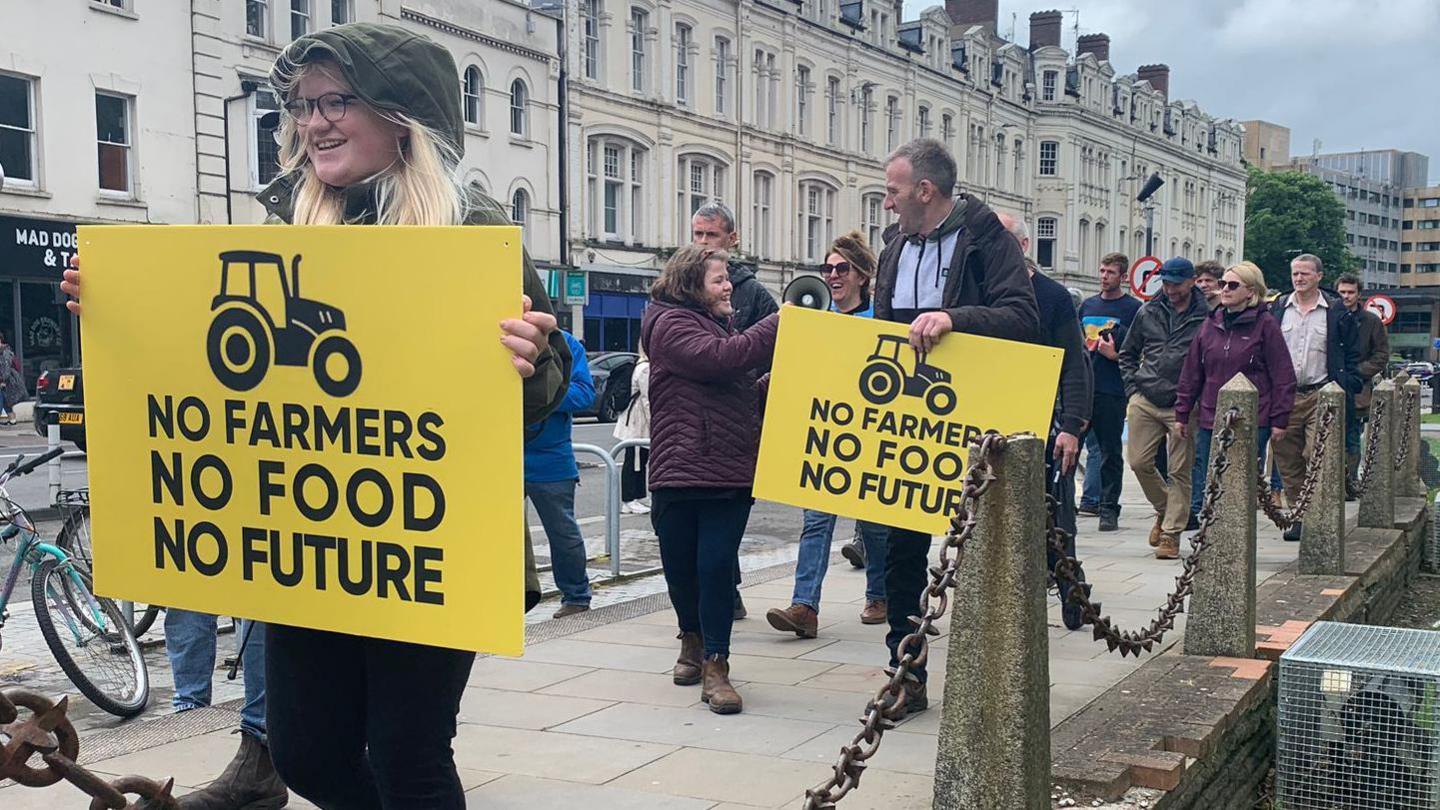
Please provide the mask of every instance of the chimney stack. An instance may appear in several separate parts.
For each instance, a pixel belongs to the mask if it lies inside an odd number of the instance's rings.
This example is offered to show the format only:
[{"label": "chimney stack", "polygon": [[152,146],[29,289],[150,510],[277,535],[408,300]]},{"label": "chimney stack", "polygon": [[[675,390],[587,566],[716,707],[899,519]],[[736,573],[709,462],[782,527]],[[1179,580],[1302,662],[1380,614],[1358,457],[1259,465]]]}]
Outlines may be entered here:
[{"label": "chimney stack", "polygon": [[1110,57],[1110,39],[1108,35],[1103,33],[1081,35],[1077,40],[1077,46],[1076,53],[1077,57],[1088,53],[1093,54],[1099,62],[1108,62]]},{"label": "chimney stack", "polygon": [[1029,49],[1033,51],[1044,46],[1059,46],[1061,41],[1061,33],[1063,21],[1062,11],[1054,10],[1034,12],[1030,16],[1030,28]]},{"label": "chimney stack", "polygon": [[952,31],[957,34],[974,25],[983,25],[989,33],[995,33],[998,16],[998,0],[945,0],[946,11],[952,22]]},{"label": "chimney stack", "polygon": [[1168,84],[1170,69],[1166,64],[1142,65],[1137,72],[1137,78],[1144,81],[1148,81],[1152,87],[1162,93],[1168,102]]}]

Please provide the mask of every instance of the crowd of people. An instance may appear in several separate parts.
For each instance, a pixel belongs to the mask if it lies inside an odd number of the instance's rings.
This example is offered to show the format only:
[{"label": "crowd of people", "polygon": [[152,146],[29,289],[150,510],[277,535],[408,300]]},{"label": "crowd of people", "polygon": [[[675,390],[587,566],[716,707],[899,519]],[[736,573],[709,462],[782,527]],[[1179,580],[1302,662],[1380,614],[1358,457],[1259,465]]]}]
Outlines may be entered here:
[{"label": "crowd of people", "polygon": [[[1157,558],[1178,558],[1182,532],[1195,529],[1219,387],[1241,372],[1260,390],[1259,447],[1271,447],[1286,495],[1296,497],[1319,419],[1317,391],[1335,381],[1351,395],[1345,421],[1351,476],[1355,476],[1370,382],[1389,358],[1384,326],[1361,306],[1359,280],[1342,275],[1335,293],[1321,288],[1321,259],[1304,252],[1291,261],[1292,292],[1271,300],[1260,268],[1170,257],[1159,270],[1163,292],[1143,304],[1123,290],[1130,259],[1112,252],[1097,267],[1100,293],[1081,302],[1031,263],[1025,223],[957,190],[957,163],[940,142],[922,138],[900,147],[885,163],[885,208],[896,216],[879,251],[857,231],[835,239],[822,267],[835,313],[907,324],[912,347],[928,352],[950,331],[1042,344],[1063,350],[1047,456],[1047,484],[1062,527],[1077,535],[1075,474],[1082,447],[1088,459],[1077,512],[1098,517],[1101,533],[1119,529],[1123,466],[1129,463],[1153,511],[1149,540]],[[732,212],[716,202],[694,213],[691,244],[676,249],[656,281],[643,320],[632,402],[615,427],[616,438],[650,440],[624,455],[621,481],[626,512],[650,515],[679,634],[674,684],[701,687],[700,699],[720,715],[743,710],[729,667],[732,626],[741,617],[739,548],[748,520],[779,307],[751,270],[730,261],[739,237]],[[185,808],[279,807],[291,789],[323,808],[464,807],[450,746],[472,653],[301,628],[254,624],[244,635],[246,694],[239,752],[219,780],[180,801]],[[457,72],[449,51],[399,27],[364,23],[339,26],[296,39],[276,62],[270,82],[286,100],[277,130],[283,174],[259,195],[277,223],[483,225],[509,222],[499,204],[458,180],[464,141]],[[591,600],[584,542],[573,512],[579,474],[571,441],[572,417],[596,396],[580,340],[558,329],[545,289],[527,255],[524,260],[524,316],[497,325],[523,384],[526,493],[542,523],[561,600],[557,619],[587,611]],[[890,668],[911,650],[933,537],[922,532],[861,522],[841,553],[867,577],[862,623],[885,626]],[[807,509],[803,517],[792,605],[765,614],[775,630],[813,639],[838,517]],[[215,653],[215,617],[171,609],[165,627],[180,711],[209,704]],[[905,675],[906,712],[927,709],[927,672],[922,659]],[[526,609],[538,603],[540,590],[526,528]],[[79,314],[80,270],[76,261],[63,284]],[[1082,617],[1061,592],[1065,625],[1078,629]]]}]

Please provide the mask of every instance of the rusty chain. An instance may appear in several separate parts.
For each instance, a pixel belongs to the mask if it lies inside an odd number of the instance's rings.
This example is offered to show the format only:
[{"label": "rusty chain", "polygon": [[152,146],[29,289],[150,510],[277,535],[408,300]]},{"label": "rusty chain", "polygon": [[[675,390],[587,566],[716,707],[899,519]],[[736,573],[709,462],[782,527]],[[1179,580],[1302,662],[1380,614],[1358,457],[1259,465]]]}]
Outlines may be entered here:
[{"label": "rusty chain", "polygon": [[[21,688],[0,689],[0,779],[11,779],[23,786],[41,788],[66,780],[90,797],[90,810],[178,810],[178,802],[172,795],[174,779],[162,783],[141,776],[124,776],[108,782],[77,763],[79,748],[78,734],[67,717],[68,697],[56,703],[36,692]],[[38,754],[46,767],[33,767],[27,763]],[[26,719],[19,719],[22,707],[30,713]],[[138,804],[127,799],[126,794],[139,796]]]},{"label": "rusty chain", "polygon": [[1314,444],[1313,455],[1308,464],[1308,474],[1300,489],[1295,503],[1288,511],[1279,506],[1271,489],[1269,480],[1262,469],[1258,470],[1257,485],[1257,497],[1260,506],[1268,518],[1281,530],[1287,530],[1302,521],[1314,497],[1319,481],[1330,433],[1337,418],[1338,407],[1330,406],[1323,412]]},{"label": "rusty chain", "polygon": [[1369,421],[1370,429],[1368,430],[1359,477],[1356,487],[1356,496],[1361,498],[1368,489],[1376,468],[1379,445],[1379,433],[1376,427],[1382,425],[1386,417],[1386,399],[1375,399],[1372,404],[1372,410]]},{"label": "rusty chain", "polygon": [[1238,408],[1232,407],[1219,421],[1221,425],[1214,435],[1220,449],[1211,459],[1198,520],[1200,528],[1191,539],[1192,553],[1182,561],[1182,573],[1176,577],[1176,587],[1149,626],[1139,631],[1118,629],[1108,616],[1101,616],[1101,603],[1091,600],[1080,577],[1080,562],[1068,554],[1069,533],[1059,528],[1055,523],[1056,500],[1048,497],[1047,541],[1057,557],[1054,569],[1055,580],[1068,588],[1068,600],[1081,607],[1084,624],[1092,625],[1094,641],[1104,640],[1111,653],[1118,649],[1123,657],[1151,651],[1174,626],[1175,617],[1183,610],[1185,601],[1192,593],[1194,575],[1209,544],[1208,533],[1216,518],[1216,506],[1223,493],[1222,478],[1231,465],[1228,453],[1235,440],[1235,427],[1240,417]]},{"label": "rusty chain", "polygon": [[1400,408],[1402,424],[1402,430],[1395,462],[1393,469],[1398,472],[1403,469],[1407,461],[1413,428],[1412,407],[1419,396],[1414,394],[1406,387],[1402,387],[1396,394],[1397,404]]},{"label": "rusty chain", "polygon": [[980,440],[977,462],[971,466],[964,479],[961,502],[950,524],[950,530],[941,546],[939,564],[929,569],[931,581],[924,593],[919,617],[910,617],[916,628],[900,642],[898,664],[887,683],[866,703],[862,726],[849,745],[843,748],[834,766],[834,774],[823,784],[806,792],[805,810],[833,810],[838,802],[858,786],[868,760],[878,751],[883,733],[894,728],[897,721],[906,717],[908,695],[905,684],[912,668],[925,665],[929,651],[928,633],[934,622],[945,615],[967,542],[975,531],[978,501],[989,489],[994,479],[991,463],[994,456],[1006,447],[1006,437],[989,433]]}]

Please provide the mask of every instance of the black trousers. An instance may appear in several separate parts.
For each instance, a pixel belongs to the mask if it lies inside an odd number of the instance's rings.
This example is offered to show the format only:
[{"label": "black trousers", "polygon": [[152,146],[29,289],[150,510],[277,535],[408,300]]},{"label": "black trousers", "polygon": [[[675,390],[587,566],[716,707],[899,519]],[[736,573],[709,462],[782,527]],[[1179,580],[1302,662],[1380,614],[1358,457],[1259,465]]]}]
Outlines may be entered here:
[{"label": "black trousers", "polygon": [[408,810],[415,808],[462,810],[466,804],[451,748],[461,698],[474,660],[474,654],[457,650],[269,624],[266,638],[267,723],[271,758],[287,787],[325,810]]},{"label": "black trousers", "polygon": [[630,502],[644,498],[647,493],[647,470],[649,450],[643,447],[630,447],[625,449],[622,462],[620,480],[621,502]]},{"label": "black trousers", "polygon": [[1122,490],[1125,462],[1122,441],[1127,405],[1126,397],[1096,392],[1093,401],[1091,429],[1095,434],[1100,445],[1101,457],[1100,475],[1101,493],[1098,511],[1103,515],[1118,516],[1120,511],[1119,501]]},{"label": "black trousers", "polygon": [[734,615],[735,569],[738,564],[738,551],[752,505],[748,491],[724,498],[670,498],[663,489],[653,493],[651,521],[658,537],[664,574],[679,628],[683,632],[701,632],[706,655],[728,655]]},{"label": "black trousers", "polygon": [[[908,617],[918,614],[923,592],[928,585],[928,555],[932,540],[931,535],[890,526],[885,571],[888,631],[886,641],[890,654],[890,667],[897,667],[901,653],[899,647],[903,639],[917,630]],[[927,674],[923,667],[910,670],[922,683],[926,681]],[[918,647],[910,651],[918,654]]]}]

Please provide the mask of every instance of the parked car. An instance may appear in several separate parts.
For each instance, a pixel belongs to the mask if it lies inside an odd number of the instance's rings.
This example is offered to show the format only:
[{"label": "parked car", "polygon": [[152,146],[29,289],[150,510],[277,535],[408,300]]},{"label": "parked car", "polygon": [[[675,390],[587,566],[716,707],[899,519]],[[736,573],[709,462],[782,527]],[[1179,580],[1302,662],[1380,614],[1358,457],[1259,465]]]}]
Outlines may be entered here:
[{"label": "parked car", "polygon": [[1428,381],[1435,373],[1435,368],[1431,363],[1424,361],[1417,361],[1409,364],[1405,367],[1405,371],[1413,378],[1423,382]]},{"label": "parked car", "polygon": [[598,352],[588,355],[588,366],[591,373],[596,391],[595,401],[589,409],[576,415],[595,416],[602,422],[612,422],[628,407],[631,395],[631,377],[639,356],[630,352]]},{"label": "parked car", "polygon": [[47,427],[50,423],[52,413],[59,421],[61,439],[72,442],[84,452],[86,448],[85,423],[82,370],[77,367],[46,370],[41,373],[35,385],[34,427],[37,433],[43,437],[47,435]]}]

